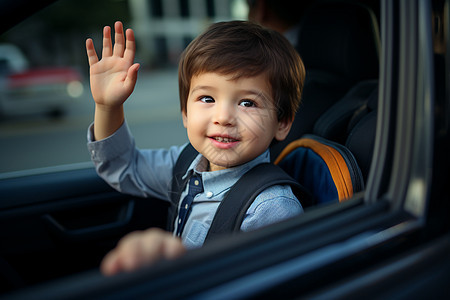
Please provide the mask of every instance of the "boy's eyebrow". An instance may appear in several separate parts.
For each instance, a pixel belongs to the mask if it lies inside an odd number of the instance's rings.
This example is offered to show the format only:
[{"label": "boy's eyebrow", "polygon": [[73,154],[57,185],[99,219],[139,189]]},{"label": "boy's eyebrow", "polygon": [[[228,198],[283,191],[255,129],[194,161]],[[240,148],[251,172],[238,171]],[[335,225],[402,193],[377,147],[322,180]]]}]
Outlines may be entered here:
[{"label": "boy's eyebrow", "polygon": [[214,90],[216,89],[212,86],[206,86],[202,85],[204,86],[197,86],[192,89],[190,93],[191,94],[198,90]]},{"label": "boy's eyebrow", "polygon": [[271,99],[270,97],[265,94],[262,90],[255,90],[249,89],[251,90],[246,90],[244,91],[250,94],[252,94],[263,99],[263,100],[270,101]]}]

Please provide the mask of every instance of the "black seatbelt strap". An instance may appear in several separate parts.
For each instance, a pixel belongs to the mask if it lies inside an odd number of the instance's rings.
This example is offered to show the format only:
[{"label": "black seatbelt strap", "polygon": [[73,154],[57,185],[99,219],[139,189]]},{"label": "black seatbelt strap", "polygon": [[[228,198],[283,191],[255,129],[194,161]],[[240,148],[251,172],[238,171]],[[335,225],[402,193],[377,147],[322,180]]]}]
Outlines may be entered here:
[{"label": "black seatbelt strap", "polygon": [[180,199],[182,192],[185,188],[188,182],[189,178],[183,178],[187,170],[192,162],[198,154],[194,147],[189,143],[182,151],[179,156],[174,167],[173,171],[173,175],[170,194],[171,200],[171,205],[168,211],[167,230],[173,232],[174,228],[174,223],[177,215],[178,207]]}]

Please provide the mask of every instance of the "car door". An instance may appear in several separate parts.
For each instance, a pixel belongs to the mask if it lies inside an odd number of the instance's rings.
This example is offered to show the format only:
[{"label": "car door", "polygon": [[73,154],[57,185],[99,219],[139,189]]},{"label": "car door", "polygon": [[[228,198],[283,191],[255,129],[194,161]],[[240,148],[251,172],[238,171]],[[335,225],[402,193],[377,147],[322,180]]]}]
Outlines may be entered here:
[{"label": "car door", "polygon": [[3,178],[0,183],[2,199],[0,203],[0,214],[1,260],[3,265],[2,272],[2,288],[20,287],[31,284],[97,267],[107,251],[112,248],[120,237],[130,231],[152,227],[164,227],[167,211],[167,203],[157,199],[142,199],[121,194],[115,191],[98,177],[93,167],[54,171],[32,175]]}]

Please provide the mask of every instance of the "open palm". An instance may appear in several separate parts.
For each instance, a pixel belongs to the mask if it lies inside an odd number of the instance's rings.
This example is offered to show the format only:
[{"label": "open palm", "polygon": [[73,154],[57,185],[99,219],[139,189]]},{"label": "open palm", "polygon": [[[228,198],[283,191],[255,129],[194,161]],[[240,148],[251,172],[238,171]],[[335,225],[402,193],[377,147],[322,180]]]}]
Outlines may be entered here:
[{"label": "open palm", "polygon": [[122,22],[116,22],[114,27],[115,31],[115,42],[113,47],[111,37],[111,27],[105,26],[103,33],[103,47],[101,60],[99,60],[92,39],[86,40],[86,47],[90,70],[90,80],[92,96],[97,105],[109,106],[112,107],[122,105],[132,92],[136,83],[139,64],[134,64],[135,50],[135,40],[133,31],[129,28],[126,32],[126,41],[124,35]]}]

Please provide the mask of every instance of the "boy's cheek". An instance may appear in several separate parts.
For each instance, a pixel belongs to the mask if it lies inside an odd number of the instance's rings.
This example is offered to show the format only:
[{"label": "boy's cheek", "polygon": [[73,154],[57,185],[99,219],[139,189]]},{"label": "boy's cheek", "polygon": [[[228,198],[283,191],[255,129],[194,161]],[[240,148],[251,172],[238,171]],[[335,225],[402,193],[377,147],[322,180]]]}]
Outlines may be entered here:
[{"label": "boy's cheek", "polygon": [[245,129],[251,131],[254,135],[258,135],[262,133],[267,132],[269,126],[273,126],[275,124],[274,123],[271,117],[266,113],[250,113],[252,114],[247,114],[245,118],[241,118],[240,120],[242,125],[240,126],[242,131],[243,130]]}]

